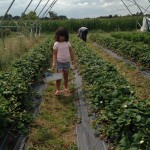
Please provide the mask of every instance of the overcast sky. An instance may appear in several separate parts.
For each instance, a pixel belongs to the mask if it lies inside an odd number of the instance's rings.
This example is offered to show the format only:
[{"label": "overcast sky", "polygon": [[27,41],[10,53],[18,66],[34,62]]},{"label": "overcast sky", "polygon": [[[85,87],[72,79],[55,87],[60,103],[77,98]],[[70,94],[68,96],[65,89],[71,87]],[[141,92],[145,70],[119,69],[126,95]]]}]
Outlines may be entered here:
[{"label": "overcast sky", "polygon": [[[124,15],[129,14],[129,13],[121,1],[122,0],[58,0],[52,9],[52,11],[56,12],[58,16],[59,15],[64,15],[68,17],[69,18],[83,18],[90,17],[92,18],[101,16],[116,15],[114,14],[120,15]],[[18,15],[20,16],[22,12],[24,12],[25,9],[28,5],[31,0],[15,0],[15,1],[12,7],[8,13],[8,14],[12,14],[13,16]],[[13,0],[0,0],[0,16],[4,15],[9,6]],[[150,4],[149,0],[136,0],[137,3],[141,6],[146,9]],[[40,0],[33,0],[31,4],[26,13],[35,9],[37,5]],[[48,0],[42,0],[42,1],[37,10],[37,14],[41,11],[44,5],[45,5]],[[130,9],[133,13],[137,12],[138,10],[136,6],[131,6]],[[132,5],[134,0],[123,0],[127,2],[127,5]],[[53,1],[54,0],[50,0],[47,6],[44,10],[46,10],[50,5]],[[132,1],[133,2],[128,2],[128,1]],[[150,13],[150,9],[148,9],[149,11]],[[143,8],[142,11],[144,11]]]}]

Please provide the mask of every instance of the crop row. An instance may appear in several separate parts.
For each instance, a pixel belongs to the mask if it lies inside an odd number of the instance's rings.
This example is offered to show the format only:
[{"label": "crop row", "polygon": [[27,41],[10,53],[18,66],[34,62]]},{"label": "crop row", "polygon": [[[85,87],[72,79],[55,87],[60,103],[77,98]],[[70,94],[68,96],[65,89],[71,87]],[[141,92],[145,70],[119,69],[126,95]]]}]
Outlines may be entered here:
[{"label": "crop row", "polygon": [[123,39],[129,41],[137,42],[141,42],[145,44],[150,44],[150,39],[149,41],[150,37],[150,33],[148,32],[149,33],[135,32],[113,32],[111,35],[111,36],[116,38],[119,39]]},{"label": "crop row", "polygon": [[109,48],[120,55],[125,57],[134,62],[142,68],[140,69],[149,70],[150,68],[150,55],[149,46],[142,43],[136,43],[131,41],[127,41],[122,39],[115,38],[110,36],[106,36],[98,34],[92,34],[91,33],[90,38],[93,42],[99,43],[98,44],[103,46]]},{"label": "crop row", "polygon": [[147,150],[150,146],[149,139],[150,127],[149,129],[150,123],[149,115],[150,113],[150,100],[145,100],[141,101],[136,97],[132,88],[128,82],[124,78],[120,76],[115,67],[108,63],[103,60],[92,51],[92,49],[87,48],[86,44],[78,40],[74,39],[73,45],[74,45],[75,52],[77,56],[78,63],[81,75],[82,75],[84,84],[85,84],[84,88],[86,96],[89,102],[96,113],[97,118],[95,123],[99,128],[98,129],[102,137],[110,139],[110,142],[114,144],[112,147],[115,145],[114,149],[118,148],[122,150],[144,149]]},{"label": "crop row", "polygon": [[90,19],[78,19],[60,20],[53,20],[49,22],[50,21],[45,21],[41,22],[41,25],[43,29],[43,31],[52,31],[56,30],[59,26],[63,26],[70,31],[77,31],[81,26],[85,26],[88,27],[89,30],[95,30],[112,31],[121,30],[125,31],[130,30],[135,30],[136,28],[136,17],[119,17],[117,18],[100,18],[94,19],[96,18]]},{"label": "crop row", "polygon": [[7,132],[12,132],[16,134],[26,133],[28,130],[28,126],[31,122],[33,118],[32,116],[33,110],[33,103],[32,99],[33,95],[32,90],[33,90],[33,86],[38,80],[44,69],[45,68],[50,64],[50,58],[52,58],[50,50],[50,43],[51,39],[49,39],[43,43],[22,56],[21,58],[16,60],[13,64],[12,69],[6,72],[0,72],[0,139]]},{"label": "crop row", "polygon": [[[107,18],[97,18],[77,19],[59,20],[42,20],[38,23],[41,25],[43,33],[44,32],[48,32],[52,31],[52,32],[56,30],[58,27],[62,26],[66,28],[67,30],[72,31],[77,31],[82,25],[88,27],[89,30],[95,30],[112,31],[120,30],[123,31],[136,30],[137,28],[137,17],[133,17],[134,16],[130,17],[125,17]],[[9,21],[4,21],[2,25],[5,26],[13,26],[15,27],[10,29],[13,31],[16,31],[16,24],[13,23]],[[28,22],[27,26],[30,27],[34,26],[33,25],[33,22]],[[23,26],[24,26],[24,21],[20,21],[20,25]],[[142,23],[142,19],[140,19],[141,24]]]}]

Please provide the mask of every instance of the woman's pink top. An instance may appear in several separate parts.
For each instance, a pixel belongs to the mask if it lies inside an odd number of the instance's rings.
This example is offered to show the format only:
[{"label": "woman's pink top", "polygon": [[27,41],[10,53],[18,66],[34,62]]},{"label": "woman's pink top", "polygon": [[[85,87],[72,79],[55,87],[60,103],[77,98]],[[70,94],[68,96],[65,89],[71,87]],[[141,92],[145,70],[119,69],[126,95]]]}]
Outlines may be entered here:
[{"label": "woman's pink top", "polygon": [[65,63],[66,62],[70,62],[70,54],[69,47],[71,47],[71,46],[70,42],[65,42],[67,41],[62,42],[58,42],[58,41],[54,43],[53,49],[56,50],[57,50],[57,61],[60,62]]}]

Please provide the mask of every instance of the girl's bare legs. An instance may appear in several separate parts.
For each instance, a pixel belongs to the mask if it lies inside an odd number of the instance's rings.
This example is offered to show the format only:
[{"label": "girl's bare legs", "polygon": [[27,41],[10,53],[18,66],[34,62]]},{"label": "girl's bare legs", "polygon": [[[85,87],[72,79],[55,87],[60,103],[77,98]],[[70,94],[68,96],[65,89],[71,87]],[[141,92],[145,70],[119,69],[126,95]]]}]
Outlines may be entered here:
[{"label": "girl's bare legs", "polygon": [[68,80],[69,70],[63,70],[64,82],[64,87],[66,91],[68,88]]},{"label": "girl's bare legs", "polygon": [[60,80],[56,80],[56,87],[57,91],[60,91],[61,79]]},{"label": "girl's bare legs", "polygon": [[[64,89],[65,87],[64,91],[67,97],[68,96],[70,95],[68,87],[68,82],[69,70],[62,70],[64,71],[59,71],[57,72],[62,72],[63,73],[64,83]],[[57,95],[61,94],[60,88],[61,84],[61,80],[56,80],[56,88],[57,90],[55,94]]]},{"label": "girl's bare legs", "polygon": [[68,88],[68,80],[69,70],[65,70],[63,71],[64,79],[64,89],[65,87],[64,91],[66,96],[70,96],[70,92]]},{"label": "girl's bare legs", "polygon": [[[60,90],[61,82],[61,78],[60,80],[56,80],[56,91],[57,89],[56,94],[60,94]],[[61,73],[63,71],[58,71],[58,73]]]}]

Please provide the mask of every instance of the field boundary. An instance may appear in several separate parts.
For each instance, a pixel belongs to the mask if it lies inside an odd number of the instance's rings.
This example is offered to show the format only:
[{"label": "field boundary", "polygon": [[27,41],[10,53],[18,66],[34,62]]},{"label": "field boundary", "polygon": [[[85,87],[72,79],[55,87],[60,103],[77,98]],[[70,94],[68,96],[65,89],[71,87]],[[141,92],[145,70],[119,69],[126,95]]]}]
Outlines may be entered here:
[{"label": "field boundary", "polygon": [[140,70],[136,63],[124,58],[124,57],[121,56],[109,49],[99,45],[95,42],[91,44],[93,44],[93,45],[99,48],[111,56],[118,60],[124,61],[125,63],[137,68],[142,74],[145,78],[150,79],[150,71],[146,70],[148,71],[144,71]]},{"label": "field boundary", "polygon": [[92,128],[90,124],[94,118],[93,116],[95,116],[94,113],[92,117],[89,117],[88,112],[88,107],[86,101],[85,97],[84,99],[84,94],[81,87],[82,87],[82,77],[78,74],[78,70],[74,70],[74,74],[75,78],[74,82],[76,86],[77,90],[78,99],[76,103],[78,110],[77,108],[77,113],[79,121],[76,128],[77,138],[78,149],[83,150],[107,150],[106,142],[105,144],[100,138],[95,136],[96,135],[96,131],[93,129]]}]

